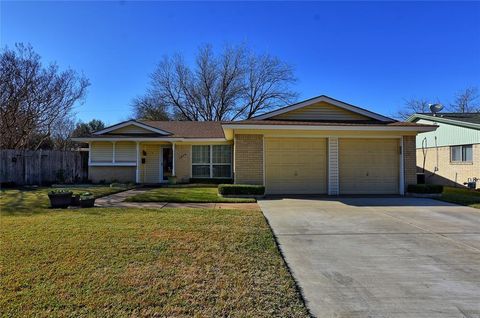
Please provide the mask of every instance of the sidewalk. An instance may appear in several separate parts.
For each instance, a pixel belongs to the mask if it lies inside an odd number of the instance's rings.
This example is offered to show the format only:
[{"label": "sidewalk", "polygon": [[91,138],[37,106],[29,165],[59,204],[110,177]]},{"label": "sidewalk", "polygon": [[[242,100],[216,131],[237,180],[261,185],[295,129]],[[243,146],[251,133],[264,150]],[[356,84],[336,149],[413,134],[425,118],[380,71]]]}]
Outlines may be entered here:
[{"label": "sidewalk", "polygon": [[180,203],[158,202],[125,202],[126,198],[149,191],[150,189],[137,188],[114,194],[96,199],[95,206],[100,207],[112,207],[135,208],[151,208],[155,209],[170,208],[193,208],[222,209],[230,209],[253,210],[261,210],[257,203]]}]

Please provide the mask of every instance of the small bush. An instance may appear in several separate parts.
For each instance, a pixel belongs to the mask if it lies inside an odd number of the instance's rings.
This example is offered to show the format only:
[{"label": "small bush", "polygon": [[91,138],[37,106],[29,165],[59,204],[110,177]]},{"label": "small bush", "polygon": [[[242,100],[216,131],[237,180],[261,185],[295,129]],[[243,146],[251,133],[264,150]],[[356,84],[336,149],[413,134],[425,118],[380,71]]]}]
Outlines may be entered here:
[{"label": "small bush", "polygon": [[263,195],[265,192],[265,188],[264,186],[256,185],[251,185],[231,184],[222,184],[218,186],[218,192],[222,195]]},{"label": "small bush", "polygon": [[427,184],[417,184],[415,185],[408,185],[407,191],[410,193],[418,193],[429,194],[442,193],[443,191],[443,186],[441,185]]}]

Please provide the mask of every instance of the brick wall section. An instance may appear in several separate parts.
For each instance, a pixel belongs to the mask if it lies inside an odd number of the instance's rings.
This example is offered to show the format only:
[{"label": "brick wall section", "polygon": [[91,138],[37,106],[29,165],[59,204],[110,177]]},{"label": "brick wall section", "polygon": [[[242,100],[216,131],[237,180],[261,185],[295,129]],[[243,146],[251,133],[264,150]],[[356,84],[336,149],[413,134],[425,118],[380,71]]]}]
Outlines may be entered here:
[{"label": "brick wall section", "polygon": [[248,135],[235,135],[234,155],[235,169],[235,183],[240,184],[263,184],[263,135]]},{"label": "brick wall section", "polygon": [[175,168],[176,170],[177,182],[184,183],[189,182],[191,170],[191,161],[190,157],[191,151],[191,145],[176,145],[175,150],[175,154],[176,164]]},{"label": "brick wall section", "polygon": [[405,192],[409,184],[417,184],[416,175],[417,170],[416,165],[416,136],[404,136],[403,139],[404,163],[404,174]]},{"label": "brick wall section", "polygon": [[[467,182],[469,178],[475,177],[480,178],[480,144],[473,144],[473,162],[469,163],[452,163],[450,160],[450,147],[448,146],[433,148],[427,148],[426,153],[425,167],[426,183],[439,184],[449,186],[464,186],[463,182]],[[420,171],[422,170],[424,157],[422,149],[417,149],[417,165]],[[477,188],[480,188],[480,182],[477,182]],[[435,171],[435,167],[437,167],[438,171]],[[437,151],[438,153],[438,163],[437,160]]]}]

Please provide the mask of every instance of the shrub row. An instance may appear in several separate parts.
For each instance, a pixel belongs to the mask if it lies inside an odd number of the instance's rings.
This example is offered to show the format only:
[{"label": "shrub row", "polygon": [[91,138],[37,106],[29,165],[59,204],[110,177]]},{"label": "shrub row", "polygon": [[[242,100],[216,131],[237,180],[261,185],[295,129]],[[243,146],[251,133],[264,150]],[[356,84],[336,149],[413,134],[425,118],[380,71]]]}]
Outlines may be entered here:
[{"label": "shrub row", "polygon": [[208,184],[229,184],[233,183],[233,179],[229,178],[190,178],[189,183]]},{"label": "shrub row", "polygon": [[415,185],[408,185],[407,192],[412,193],[420,193],[429,194],[442,193],[443,191],[443,186],[441,185],[427,184],[417,184]]},{"label": "shrub row", "polygon": [[257,185],[253,185],[231,184],[221,184],[218,186],[218,190],[219,194],[224,195],[263,195],[265,192],[265,187],[263,186]]}]

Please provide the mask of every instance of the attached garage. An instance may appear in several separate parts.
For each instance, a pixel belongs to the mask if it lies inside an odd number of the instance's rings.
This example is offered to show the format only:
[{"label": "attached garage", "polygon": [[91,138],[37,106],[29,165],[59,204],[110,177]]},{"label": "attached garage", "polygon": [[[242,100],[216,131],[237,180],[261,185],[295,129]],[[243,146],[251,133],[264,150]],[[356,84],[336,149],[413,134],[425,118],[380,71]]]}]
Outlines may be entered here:
[{"label": "attached garage", "polygon": [[399,143],[399,139],[365,139],[354,138],[350,139],[339,139],[339,194],[399,194],[399,151],[400,147]]},{"label": "attached garage", "polygon": [[266,190],[268,194],[327,194],[327,138],[265,138],[264,142],[265,152],[265,176]]}]

